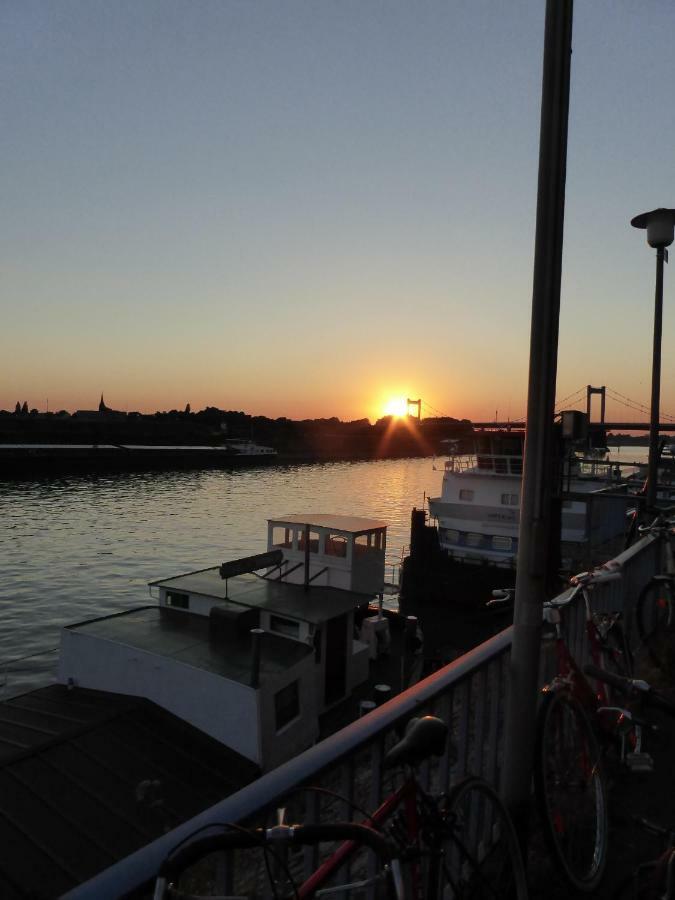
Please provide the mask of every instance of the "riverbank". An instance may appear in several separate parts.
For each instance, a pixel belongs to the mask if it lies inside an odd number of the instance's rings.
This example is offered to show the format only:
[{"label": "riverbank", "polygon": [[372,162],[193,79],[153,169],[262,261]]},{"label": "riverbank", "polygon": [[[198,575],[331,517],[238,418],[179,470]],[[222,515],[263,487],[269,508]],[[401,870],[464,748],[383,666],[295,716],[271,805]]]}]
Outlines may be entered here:
[{"label": "riverbank", "polygon": [[[443,441],[460,437],[471,430],[470,423],[448,418],[418,420],[413,417],[385,417],[372,424],[367,419],[343,422],[336,418],[304,420],[274,419],[209,408],[196,413],[174,411],[152,415],[128,414],[110,410],[73,413],[9,413],[0,411],[0,450],[8,445],[25,446],[97,448],[96,458],[100,460],[104,455],[100,449],[139,447],[156,448],[155,455],[166,455],[166,448],[172,448],[175,455],[194,456],[196,450],[223,448],[234,441],[249,442],[273,448],[282,462],[397,458],[434,455],[441,451]],[[61,449],[51,454],[56,457],[66,452]],[[48,454],[42,451],[41,456],[46,461]]]}]

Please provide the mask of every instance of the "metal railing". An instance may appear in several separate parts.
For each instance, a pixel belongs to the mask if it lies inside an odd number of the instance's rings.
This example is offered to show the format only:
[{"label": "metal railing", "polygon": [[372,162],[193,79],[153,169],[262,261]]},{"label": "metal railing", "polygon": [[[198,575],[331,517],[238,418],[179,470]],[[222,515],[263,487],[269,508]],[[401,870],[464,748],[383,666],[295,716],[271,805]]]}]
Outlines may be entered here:
[{"label": "metal railing", "polygon": [[[68,900],[117,898],[150,882],[168,852],[198,829],[214,824],[270,821],[277,806],[291,807],[286,820],[313,821],[326,815],[326,801],[341,808],[331,810],[333,815],[349,816],[348,802],[357,797],[360,804],[373,810],[388,791],[383,774],[383,756],[397,738],[397,731],[410,717],[432,713],[441,717],[451,725],[451,746],[440,760],[426,765],[421,776],[431,791],[443,790],[469,772],[482,776],[499,788],[503,762],[503,734],[509,678],[509,665],[512,628],[508,628],[365,716],[229,797],[107,869],[67,894]],[[605,610],[624,609],[630,622],[632,605],[640,586],[658,569],[658,540],[648,535],[618,557],[624,576],[621,580],[598,584],[594,591],[594,605]],[[588,660],[582,603],[566,609],[565,627],[570,648],[580,663]],[[317,793],[302,790],[310,785],[328,787],[347,801],[321,799]],[[310,852],[305,859],[306,875],[315,868],[316,859]]]},{"label": "metal railing", "polygon": [[452,457],[445,462],[445,471],[459,473],[469,471],[479,472],[483,474],[490,472],[501,475],[505,474],[522,476],[523,470],[523,457],[516,455],[503,455],[483,453],[463,454]]},{"label": "metal railing", "polygon": [[42,685],[56,680],[56,672],[58,664],[58,655],[59,646],[50,648],[0,662],[0,701],[4,701],[35,688],[36,684]]}]

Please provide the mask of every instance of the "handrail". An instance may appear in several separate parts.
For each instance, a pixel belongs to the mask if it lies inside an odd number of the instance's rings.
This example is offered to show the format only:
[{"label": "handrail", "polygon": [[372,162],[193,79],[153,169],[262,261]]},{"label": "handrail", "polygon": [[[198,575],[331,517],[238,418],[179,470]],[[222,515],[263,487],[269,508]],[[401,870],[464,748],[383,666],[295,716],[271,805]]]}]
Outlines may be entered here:
[{"label": "handrail", "polygon": [[507,475],[522,476],[523,468],[523,455],[511,454],[471,453],[450,457],[445,463],[445,472],[461,473],[470,471],[482,474],[489,473],[495,473],[499,475]]},{"label": "handrail", "polygon": [[[11,668],[16,664],[24,662],[28,660],[34,660],[40,657],[45,657],[55,653],[59,650],[59,646],[55,646],[29,654],[7,660],[0,661],[0,694],[3,700],[13,699],[9,694],[9,689],[10,674],[14,675]],[[19,689],[19,694],[26,692],[28,689],[25,685]]]},{"label": "handrail", "polygon": [[[460,756],[466,749],[468,730],[473,729],[473,740],[479,745],[490,744],[494,753],[500,752],[503,711],[500,698],[509,672],[504,662],[511,647],[512,627],[509,627],[360,719],[188,821],[105,870],[65,895],[66,900],[112,900],[144,886],[153,878],[164,858],[175,845],[205,826],[246,820],[266,809],[301,785],[313,782],[345,761],[349,764],[355,755],[413,714],[419,714],[433,703],[449,700],[448,712],[455,721]],[[628,608],[638,588],[655,569],[658,545],[656,536],[648,535],[620,554],[615,562],[624,575],[620,580],[599,584],[594,591],[594,602],[600,607]],[[565,625],[575,657],[582,664],[586,652],[581,610],[571,609]],[[467,700],[463,709],[456,705],[457,692]],[[475,697],[476,709],[469,709],[468,695]],[[498,683],[490,679],[491,674],[503,675]],[[501,666],[495,674],[495,662]]]},{"label": "handrail", "polygon": [[357,720],[281,766],[264,775],[249,785],[105,870],[91,880],[64,894],[64,900],[112,900],[140,887],[152,878],[171,849],[198,829],[213,824],[243,821],[269,805],[271,799],[285,795],[294,787],[316,777],[329,766],[333,766],[393,727],[402,719],[415,713],[449,688],[480,668],[487,662],[510,648],[512,627],[509,627],[373,711],[367,716]]}]

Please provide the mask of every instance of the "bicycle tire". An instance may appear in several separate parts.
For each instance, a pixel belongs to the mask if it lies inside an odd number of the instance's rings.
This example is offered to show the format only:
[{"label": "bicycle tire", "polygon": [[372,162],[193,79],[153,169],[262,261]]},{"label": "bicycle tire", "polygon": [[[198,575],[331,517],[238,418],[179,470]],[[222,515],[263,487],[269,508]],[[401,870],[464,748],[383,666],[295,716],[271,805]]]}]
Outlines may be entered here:
[{"label": "bicycle tire", "polygon": [[650,659],[659,669],[664,670],[675,664],[675,599],[672,580],[655,578],[647,583],[639,594],[636,606],[636,625],[641,644],[645,647]]},{"label": "bicycle tire", "polygon": [[546,692],[538,715],[535,775],[535,787],[543,824],[544,836],[555,859],[569,883],[581,892],[594,892],[602,878],[608,855],[608,815],[606,790],[601,765],[601,754],[590,723],[580,703],[566,690]]},{"label": "bicycle tire", "polygon": [[435,892],[431,884],[430,896],[445,897],[449,895],[455,900],[526,900],[528,894],[526,877],[517,836],[508,811],[492,786],[481,778],[470,776],[456,785],[449,795],[445,815],[449,832],[445,850],[438,873],[439,881]]}]

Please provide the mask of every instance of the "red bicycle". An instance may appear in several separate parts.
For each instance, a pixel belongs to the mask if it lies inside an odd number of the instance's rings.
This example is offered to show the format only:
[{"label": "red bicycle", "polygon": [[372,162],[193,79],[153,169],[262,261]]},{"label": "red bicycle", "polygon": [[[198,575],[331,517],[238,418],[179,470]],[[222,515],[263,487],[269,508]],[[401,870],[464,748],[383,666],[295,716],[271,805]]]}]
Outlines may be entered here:
[{"label": "red bicycle", "polygon": [[590,597],[595,585],[622,577],[617,565],[609,565],[572,577],[570,591],[563,597],[544,603],[544,620],[553,639],[557,664],[556,675],[542,690],[542,702],[538,713],[535,773],[535,787],[547,841],[566,878],[576,890],[594,892],[603,875],[607,857],[609,828],[606,787],[603,775],[602,755],[596,735],[619,749],[619,757],[630,769],[643,771],[651,767],[651,759],[642,750],[642,727],[629,710],[618,704],[615,689],[604,680],[589,681],[575,660],[563,633],[561,611],[580,597],[584,605],[585,631],[591,658],[597,671],[629,676],[632,663],[618,615],[599,614],[592,609]]},{"label": "red bicycle", "polygon": [[[256,881],[267,880],[266,894],[279,898],[325,896],[334,892],[361,896],[364,890],[374,891],[380,884],[394,889],[397,897],[464,900],[527,900],[527,884],[518,842],[510,817],[494,789],[480,778],[468,777],[445,794],[435,797],[424,790],[416,774],[417,767],[432,756],[439,756],[446,750],[447,726],[438,718],[427,716],[409,721],[404,737],[386,754],[385,765],[403,774],[402,781],[372,814],[359,823],[333,823],[253,829],[231,826],[224,835],[206,837],[177,850],[162,868],[158,897],[192,898],[213,896],[179,888],[186,861],[192,864],[203,856],[203,849],[260,848],[273,849],[278,860],[267,860],[253,874]],[[285,860],[279,850],[306,843],[342,838],[337,847],[332,846],[311,874],[303,880],[294,874],[294,862]],[[375,848],[387,865],[358,856],[363,844]],[[237,897],[243,893],[238,884]]]}]

